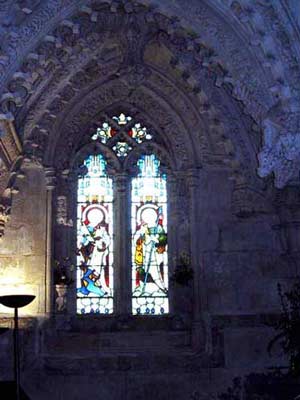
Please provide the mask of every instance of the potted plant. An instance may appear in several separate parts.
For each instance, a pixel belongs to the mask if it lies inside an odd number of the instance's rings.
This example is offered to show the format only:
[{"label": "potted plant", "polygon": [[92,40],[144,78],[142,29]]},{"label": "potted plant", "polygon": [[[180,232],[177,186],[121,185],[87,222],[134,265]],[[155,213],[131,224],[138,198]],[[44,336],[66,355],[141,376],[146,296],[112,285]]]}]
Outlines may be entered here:
[{"label": "potted plant", "polygon": [[280,298],[282,311],[278,320],[274,323],[272,325],[279,333],[271,340],[268,346],[268,351],[270,352],[275,343],[279,342],[283,350],[289,357],[289,375],[296,377],[300,377],[300,282],[295,283],[290,291],[282,292],[281,284],[278,284],[278,291]]},{"label": "potted plant", "polygon": [[68,286],[74,282],[73,276],[73,272],[75,267],[72,263],[69,257],[65,257],[60,260],[54,260],[54,282],[56,294],[55,301],[55,307],[57,312],[61,312],[66,311],[67,301],[67,292]]},{"label": "potted plant", "polygon": [[179,259],[175,258],[174,263],[175,261],[175,269],[171,277],[171,281],[172,281],[177,284],[183,286],[187,286],[189,282],[193,279],[194,273],[194,272],[191,266],[191,259],[188,253],[184,252],[181,252],[178,258]]}]

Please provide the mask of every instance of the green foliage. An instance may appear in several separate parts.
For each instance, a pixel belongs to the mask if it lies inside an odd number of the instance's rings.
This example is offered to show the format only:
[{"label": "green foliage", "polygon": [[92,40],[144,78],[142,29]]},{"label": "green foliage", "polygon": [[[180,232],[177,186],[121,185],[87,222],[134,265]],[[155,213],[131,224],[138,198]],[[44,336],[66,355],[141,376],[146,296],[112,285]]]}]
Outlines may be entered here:
[{"label": "green foliage", "polygon": [[233,379],[233,383],[232,387],[229,387],[225,393],[219,394],[218,399],[219,400],[241,400],[242,392],[242,387],[241,378],[239,377],[237,377]]},{"label": "green foliage", "polygon": [[192,281],[194,274],[194,272],[191,266],[190,267],[191,261],[190,256],[186,253],[185,252],[181,252],[179,256],[178,262],[175,257],[175,261],[176,265],[177,264],[171,278],[172,281],[180,285],[184,286],[188,284],[191,279]]},{"label": "green foliage", "polygon": [[269,342],[268,351],[270,352],[275,343],[279,342],[283,350],[289,357],[289,373],[293,376],[297,377],[300,376],[300,282],[296,282],[290,291],[282,292],[281,284],[278,284],[278,291],[281,302],[282,312],[277,322],[272,325],[279,333]]},{"label": "green foliage", "polygon": [[62,284],[69,285],[73,283],[74,281],[73,276],[73,272],[75,268],[75,267],[71,262],[70,258],[69,257],[65,257],[61,259],[63,260],[62,261],[56,260],[54,260],[54,284]]}]

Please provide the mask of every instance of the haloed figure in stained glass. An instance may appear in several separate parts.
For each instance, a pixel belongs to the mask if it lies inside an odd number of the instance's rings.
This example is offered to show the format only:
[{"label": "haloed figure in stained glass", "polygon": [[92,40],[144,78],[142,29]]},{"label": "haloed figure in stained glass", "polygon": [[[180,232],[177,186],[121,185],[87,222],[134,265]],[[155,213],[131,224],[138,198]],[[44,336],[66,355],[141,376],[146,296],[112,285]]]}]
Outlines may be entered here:
[{"label": "haloed figure in stained glass", "polygon": [[133,314],[164,314],[168,312],[168,265],[167,242],[167,201],[166,176],[160,172],[160,162],[153,153],[152,155],[143,155],[138,162],[139,172],[136,178],[132,179],[132,257],[133,279],[132,297],[133,305]]},{"label": "haloed figure in stained glass", "polygon": [[[143,295],[144,293],[156,291],[158,293],[165,294],[167,291],[164,281],[164,254],[166,250],[167,238],[165,230],[163,226],[163,217],[161,208],[153,204],[149,204],[141,207],[138,211],[140,222],[139,227],[136,232],[134,239],[135,245],[135,261],[138,277],[138,284],[135,291],[135,295]],[[154,285],[155,288],[149,288]]]},{"label": "haloed figure in stained glass", "polygon": [[[86,296],[90,292],[100,296],[106,294],[109,290],[107,283],[107,277],[108,267],[107,260],[109,252],[109,247],[111,240],[110,236],[108,232],[108,227],[105,221],[105,214],[107,213],[104,206],[97,204],[92,204],[82,208],[82,213],[83,219],[81,222],[81,235],[79,249],[79,253],[82,256],[83,260],[80,267],[83,272],[82,286],[77,290]],[[89,265],[100,266],[101,269],[99,274],[87,267]]]},{"label": "haloed figure in stained glass", "polygon": [[102,155],[90,155],[84,162],[85,173],[78,180],[77,217],[77,262],[78,266],[77,273],[77,312],[82,314],[91,313],[109,314],[113,312],[113,210],[113,192],[112,179],[106,174],[106,161]]}]

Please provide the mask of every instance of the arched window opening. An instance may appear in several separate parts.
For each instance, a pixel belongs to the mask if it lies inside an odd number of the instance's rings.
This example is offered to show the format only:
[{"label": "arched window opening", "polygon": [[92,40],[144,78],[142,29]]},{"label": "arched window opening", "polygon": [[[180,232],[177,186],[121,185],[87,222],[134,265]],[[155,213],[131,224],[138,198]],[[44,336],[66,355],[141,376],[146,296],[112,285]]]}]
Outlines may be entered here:
[{"label": "arched window opening", "polygon": [[77,230],[76,234],[77,266],[76,286],[77,314],[108,314],[130,312],[134,315],[164,315],[169,313],[168,275],[167,213],[167,176],[162,170],[160,161],[155,154],[156,143],[154,143],[152,131],[122,112],[118,117],[107,118],[91,136],[94,146],[82,147],[81,152],[88,155],[81,164],[74,163],[78,175],[77,186]]},{"label": "arched window opening", "polygon": [[78,180],[77,207],[77,313],[82,314],[90,313],[101,314],[111,314],[113,311],[113,255],[113,188],[112,179],[106,174],[106,162],[102,154],[91,155],[85,159],[82,170],[82,174]]},{"label": "arched window opening", "polygon": [[131,194],[132,238],[132,314],[150,314],[155,315],[168,313],[169,309],[168,298],[168,264],[167,241],[167,202],[166,175],[160,173],[160,161],[159,161],[154,154],[141,156],[137,163],[139,171],[137,177],[132,179]]}]

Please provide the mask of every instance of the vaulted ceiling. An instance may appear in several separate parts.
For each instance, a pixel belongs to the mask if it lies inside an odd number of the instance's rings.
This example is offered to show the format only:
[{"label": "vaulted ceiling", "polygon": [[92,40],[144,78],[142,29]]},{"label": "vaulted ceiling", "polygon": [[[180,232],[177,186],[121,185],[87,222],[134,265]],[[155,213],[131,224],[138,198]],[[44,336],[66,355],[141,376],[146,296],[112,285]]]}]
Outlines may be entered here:
[{"label": "vaulted ceiling", "polygon": [[[85,1],[67,0],[27,0],[0,2],[0,115],[2,127],[0,134],[1,170],[16,171],[16,160],[25,155],[36,159],[43,165],[63,169],[68,167],[68,159],[108,114],[123,110],[132,113],[157,132],[158,140],[179,156],[176,168],[226,168],[234,180],[263,188],[268,182],[259,178],[275,173],[275,186],[282,187],[299,176],[300,127],[298,106],[300,95],[300,42],[299,27],[291,3],[286,0],[186,0]],[[10,157],[4,155],[5,140],[15,144]],[[1,173],[3,187],[8,178],[6,173]]]}]

